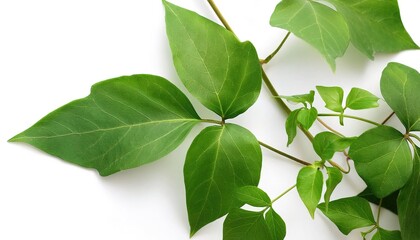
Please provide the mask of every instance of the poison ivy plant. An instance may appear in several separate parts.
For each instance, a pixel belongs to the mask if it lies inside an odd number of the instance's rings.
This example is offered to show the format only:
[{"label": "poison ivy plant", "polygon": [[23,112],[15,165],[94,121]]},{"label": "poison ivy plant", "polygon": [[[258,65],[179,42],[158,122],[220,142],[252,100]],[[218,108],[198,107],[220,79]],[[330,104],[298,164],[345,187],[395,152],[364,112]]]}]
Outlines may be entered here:
[{"label": "poison ivy plant", "polygon": [[[223,240],[283,240],[286,235],[286,223],[276,211],[274,203],[296,187],[299,196],[313,219],[317,208],[346,235],[355,229],[372,226],[362,237],[374,232],[372,240],[387,239],[420,240],[418,228],[420,216],[419,203],[420,162],[416,131],[420,131],[420,74],[410,67],[397,63],[391,63],[383,70],[380,86],[383,97],[407,130],[402,133],[392,127],[362,117],[345,115],[345,109],[360,110],[378,107],[378,97],[368,91],[356,87],[352,88],[346,97],[342,88],[337,86],[316,86],[326,108],[336,113],[318,113],[318,108],[314,106],[315,92],[289,96],[278,95],[261,65],[267,64],[283,45],[290,33],[270,57],[260,60],[254,47],[249,41],[241,42],[212,0],[207,0],[225,27],[201,16],[164,0],[166,30],[175,68],[180,79],[190,93],[209,110],[219,115],[220,119],[201,119],[188,98],[174,85],[164,78],[151,75],[132,75],[107,80],[94,85],[89,96],[69,103],[47,115],[30,128],[9,140],[15,142],[25,142],[66,161],[97,170],[104,176],[152,162],[168,154],[181,144],[193,127],[201,123],[214,124],[204,128],[193,140],[187,152],[184,167],[184,178],[187,210],[191,236],[208,224],[226,215],[223,227]],[[403,27],[396,0],[348,0],[328,0],[324,3],[306,0],[283,0],[276,7],[270,21],[271,25],[286,29],[318,49],[334,70],[336,58],[343,56],[350,42],[371,59],[376,52],[390,52],[418,48]],[[285,124],[288,146],[292,143],[299,128],[306,134],[319,158],[305,161],[261,142],[246,128],[226,121],[243,113],[254,104],[260,93],[262,78],[277,102],[288,114]],[[262,153],[260,145],[282,156],[304,165],[297,175],[296,184],[273,199],[258,186],[262,167]],[[369,187],[358,196],[331,200],[332,193],[352,169],[351,159],[358,174]],[[335,115],[343,126],[345,117],[376,125],[358,136],[345,136],[318,118]],[[398,213],[401,231],[387,231],[378,223],[382,206]],[[349,166],[347,171],[332,160],[341,152]],[[328,130],[312,135],[311,128],[318,121]],[[374,218],[368,200],[379,205],[377,219]],[[301,105],[292,111],[281,99]],[[324,203],[319,204],[324,188],[324,172],[328,177],[325,182]],[[243,209],[251,206],[253,210]]]}]

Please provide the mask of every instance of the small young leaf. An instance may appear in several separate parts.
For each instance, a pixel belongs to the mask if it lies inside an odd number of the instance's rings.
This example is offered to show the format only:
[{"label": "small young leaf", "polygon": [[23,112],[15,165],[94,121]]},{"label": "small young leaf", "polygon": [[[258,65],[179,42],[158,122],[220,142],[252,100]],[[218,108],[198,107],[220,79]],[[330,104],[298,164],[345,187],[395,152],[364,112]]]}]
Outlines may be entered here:
[{"label": "small young leaf", "polygon": [[358,88],[352,88],[346,100],[346,107],[355,110],[374,108],[379,106],[378,102],[379,98],[368,91]]},{"label": "small young leaf", "polygon": [[262,160],[262,156],[261,149],[257,140],[253,134],[244,128],[233,124],[226,124],[223,126],[214,126],[205,128],[193,141],[188,151],[184,167],[184,177],[186,192],[187,207],[190,226],[192,235],[207,224],[227,214],[230,209],[241,205],[236,199],[235,194],[238,188],[249,185],[254,186],[258,185],[260,175]]},{"label": "small young leaf", "polygon": [[343,109],[342,105],[344,92],[342,88],[340,87],[333,87],[315,86],[318,91],[321,97],[326,104],[325,107],[335,112],[342,113]]},{"label": "small young leaf", "polygon": [[344,55],[350,41],[349,31],[343,17],[335,11],[327,6],[314,1],[300,0],[283,0],[278,4],[273,13],[270,20],[270,24],[275,27],[283,28],[291,32],[311,45],[319,51],[325,58],[333,70],[335,70],[335,59]]},{"label": "small young leaf", "polygon": [[416,146],[415,152],[413,172],[410,179],[407,183],[400,191],[397,202],[398,210],[398,214],[402,237],[405,240],[416,240],[420,239],[420,233],[419,229],[420,223],[420,162],[420,148]]},{"label": "small young leaf", "polygon": [[106,176],[122,170],[136,167],[156,160],[164,156],[176,148],[181,143],[192,128],[199,122],[199,118],[193,107],[185,95],[169,81],[160,77],[149,75],[133,75],[109,80],[94,84],[88,97],[74,101],[50,113],[30,128],[14,137],[10,141],[28,143],[50,154],[84,167],[97,169],[101,175]]},{"label": "small young leaf", "polygon": [[329,132],[321,132],[314,137],[312,144],[315,151],[321,158],[323,161],[332,159],[333,155],[337,152],[343,151],[351,145],[356,139],[357,138],[349,138],[341,137],[333,133]]},{"label": "small young leaf", "polygon": [[275,210],[271,208],[266,212],[265,219],[266,221],[269,229],[273,237],[273,240],[282,240],[285,238],[286,234],[286,227],[285,223],[281,217],[274,211]]},{"label": "small young leaf", "polygon": [[339,169],[332,167],[327,167],[326,170],[327,170],[328,178],[326,182],[326,191],[324,195],[324,198],[326,211],[328,211],[328,207],[331,195],[334,190],[338,184],[342,181],[343,175]]},{"label": "small young leaf", "polygon": [[163,0],[166,12],[166,26],[167,34],[172,52],[175,67],[180,78],[188,90],[194,96],[205,106],[225,119],[234,117],[244,112],[255,102],[259,95],[261,87],[262,76],[260,62],[256,51],[253,45],[249,42],[240,42],[233,33],[227,30],[223,27],[189,10],[180,7]]},{"label": "small young leaf", "polygon": [[[389,210],[397,215],[398,215],[397,204],[397,198],[399,194],[400,190],[394,192],[386,197],[382,199],[382,208],[388,209]],[[368,188],[367,188],[357,195],[358,196],[363,198],[374,204],[379,205],[380,201],[380,199],[375,196],[372,191]]]},{"label": "small young leaf", "polygon": [[371,0],[367,1],[355,0],[326,0],[335,6],[340,14],[342,14],[350,30],[351,41],[354,46],[367,56],[372,59],[375,52],[396,52],[408,49],[418,49],[418,47],[413,41],[405,29],[401,20],[398,4],[397,0]]},{"label": "small young leaf", "polygon": [[234,209],[229,213],[224,222],[223,227],[223,240],[255,240],[259,239],[270,240],[276,240],[273,239],[268,226],[264,218],[263,212],[253,212],[241,209]]},{"label": "small young leaf", "polygon": [[286,128],[286,132],[288,136],[288,141],[287,146],[289,146],[293,141],[297,133],[297,123],[298,125],[297,119],[299,112],[303,109],[299,109],[292,111],[289,115],[286,120],[285,126]]},{"label": "small young leaf", "polygon": [[397,63],[389,63],[387,67],[383,70],[380,86],[381,84],[381,92],[385,100],[394,111],[400,120],[406,128],[407,131],[420,131],[420,100],[419,96],[420,90],[420,73],[410,67]]},{"label": "small young leaf", "polygon": [[391,231],[385,230],[381,228],[378,228],[377,232],[373,235],[372,240],[401,240],[401,232],[399,231]]},{"label": "small young leaf", "polygon": [[305,130],[309,130],[309,129],[313,124],[316,120],[318,116],[318,112],[315,107],[314,109],[313,107],[309,109],[305,108],[301,109],[301,111],[299,111],[297,118],[297,120],[302,126]]},{"label": "small young leaf", "polygon": [[299,103],[305,104],[304,105],[306,108],[307,106],[306,102],[307,103],[308,103],[312,106],[314,99],[315,91],[311,90],[310,93],[306,94],[297,95],[289,96],[280,96],[278,97],[283,98],[290,102]]},{"label": "small young leaf", "polygon": [[381,198],[385,197],[404,186],[411,174],[413,166],[410,149],[408,144],[403,135],[394,128],[386,126],[380,126],[363,133],[351,146],[349,152],[350,157],[354,160],[356,170],[372,191],[376,197]]},{"label": "small young leaf", "polygon": [[262,190],[255,186],[246,186],[239,188],[236,192],[236,196],[239,201],[244,204],[248,204],[252,206],[259,207],[266,207],[271,205],[271,200],[267,194]]},{"label": "small young leaf", "polygon": [[312,218],[314,218],[314,214],[321,197],[323,185],[323,176],[321,171],[317,168],[313,166],[308,166],[301,169],[298,174],[297,181],[297,190],[301,199],[307,208]]},{"label": "small young leaf", "polygon": [[350,197],[336,200],[329,203],[328,211],[327,211],[325,203],[321,203],[318,207],[338,228],[343,234],[347,235],[353,230],[359,228],[370,226],[376,224],[368,201],[362,198],[358,197]]}]

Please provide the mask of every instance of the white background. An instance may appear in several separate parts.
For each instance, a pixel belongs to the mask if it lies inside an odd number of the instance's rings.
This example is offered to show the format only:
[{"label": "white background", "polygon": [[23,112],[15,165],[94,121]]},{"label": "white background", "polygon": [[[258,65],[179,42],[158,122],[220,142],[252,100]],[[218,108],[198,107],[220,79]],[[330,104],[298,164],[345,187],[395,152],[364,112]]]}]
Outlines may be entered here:
[{"label": "white background", "polygon": [[[186,92],[174,70],[165,33],[164,13],[161,1],[153,0],[88,0],[59,1],[55,0],[0,0],[0,7],[0,155],[0,239],[9,240],[41,239],[45,240],[136,239],[157,240],[172,239],[179,240],[188,239],[189,231],[185,202],[182,169],[186,151],[193,138],[204,126],[196,127],[180,147],[164,158],[151,164],[103,178],[94,171],[72,165],[43,153],[27,145],[6,143],[8,139],[27,128],[52,110],[72,100],[88,95],[90,86],[96,82],[118,76],[145,73],[160,75],[169,79]],[[354,86],[365,88],[380,96],[378,81],[382,70],[389,61],[398,61],[420,70],[420,51],[408,51],[398,54],[377,54],[374,62],[370,61],[351,46],[345,56],[337,61],[337,70],[334,74],[320,54],[302,41],[292,36],[281,51],[265,69],[279,92],[284,95],[305,93],[317,85],[339,85],[348,90]],[[219,6],[241,40],[252,40],[261,58],[269,54],[283,38],[285,31],[269,27],[269,18],[278,0],[234,0],[226,1],[216,0]],[[292,146],[287,149],[284,128],[285,117],[264,87],[259,100],[244,114],[232,121],[248,128],[261,140],[309,161],[315,161],[316,157],[307,139],[300,133]],[[358,229],[346,237],[319,212],[311,219],[295,190],[276,202],[275,207],[287,223],[287,239],[312,239],[316,240],[361,239]],[[265,150],[260,187],[274,197],[294,184],[300,166]],[[420,45],[420,2],[411,0],[399,0],[403,21],[415,41]],[[337,189],[333,195],[333,199],[356,195],[365,185],[353,171]],[[222,240],[222,219],[199,230],[194,240]],[[217,21],[206,1],[174,0],[179,5],[194,10],[211,19]],[[348,135],[358,134],[372,126],[346,119],[346,128],[340,128],[335,118],[324,119]],[[392,111],[381,101],[381,108],[357,113],[381,121]],[[394,215],[384,209],[381,221],[386,229],[398,229],[398,220]],[[202,117],[210,118],[215,117],[188,94]],[[318,96],[316,103],[321,112],[326,112]],[[323,129],[317,125],[311,131],[315,133]],[[342,164],[342,155],[336,155],[336,161]],[[390,123],[397,124],[395,117]]]}]

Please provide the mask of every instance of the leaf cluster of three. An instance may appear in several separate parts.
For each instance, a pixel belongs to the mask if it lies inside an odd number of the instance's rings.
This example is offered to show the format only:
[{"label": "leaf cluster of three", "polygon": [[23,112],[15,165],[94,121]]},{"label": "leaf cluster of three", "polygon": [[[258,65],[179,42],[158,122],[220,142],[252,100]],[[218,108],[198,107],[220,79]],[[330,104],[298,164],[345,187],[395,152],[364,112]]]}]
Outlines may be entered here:
[{"label": "leaf cluster of three", "polygon": [[[252,133],[240,126],[233,124],[224,124],[225,120],[233,118],[247,110],[257,100],[261,86],[261,68],[256,50],[250,42],[239,42],[235,35],[216,24],[192,12],[164,1],[166,12],[167,33],[177,73],[188,91],[206,107],[221,117],[221,125],[207,127],[196,136],[187,153],[184,168],[184,174],[189,221],[192,235],[207,224],[231,212],[225,222],[225,239],[243,239],[259,235],[247,234],[241,237],[236,235],[241,231],[230,231],[241,224],[244,219],[253,219],[261,225],[253,227],[255,234],[266,234],[266,239],[283,239],[285,234],[284,222],[271,206],[267,204],[265,216],[260,212],[256,213],[238,209],[244,202],[237,199],[237,190],[247,186],[257,186],[259,181],[262,161],[262,156],[258,141]],[[214,122],[200,118],[186,96],[170,82],[161,77],[149,75],[132,75],[109,80],[93,85],[90,96],[72,102],[50,113],[30,128],[14,137],[10,141],[26,142],[46,152],[70,162],[86,167],[97,169],[101,175],[106,176],[122,170],[136,167],[156,160],[168,154],[180,144],[194,126],[201,122]],[[281,2],[272,17],[272,25],[286,28],[319,49],[319,45],[306,39],[306,31],[292,29],[276,24],[287,21],[277,19],[277,15],[291,14],[297,16],[311,8],[314,12],[305,16],[315,16],[320,36],[315,36],[313,31],[309,34],[309,38],[320,39],[324,47],[336,45],[328,42],[326,36],[332,33],[324,24],[331,10],[325,10],[326,6],[312,1],[286,1]],[[415,47],[401,34],[402,43],[394,42],[399,47],[379,48],[373,38],[366,38],[371,42],[364,45],[358,45],[356,36],[352,41],[354,45],[370,56],[376,51],[394,51]],[[306,104],[297,117],[305,129],[309,129],[317,115],[316,108],[307,109]],[[341,55],[331,54],[332,49],[328,47],[321,51],[332,66],[333,59]],[[345,39],[336,46],[343,46],[348,44],[349,39]],[[292,19],[289,26],[297,26],[304,23],[293,23]],[[410,175],[409,172],[401,182],[405,183]],[[414,121],[409,112],[407,121]],[[318,90],[323,98],[330,94],[322,94],[319,87]],[[393,187],[393,191],[402,187],[400,182],[399,188]],[[354,33],[362,31],[355,28]],[[398,116],[405,114],[396,112]],[[289,6],[293,10],[286,10]]]}]

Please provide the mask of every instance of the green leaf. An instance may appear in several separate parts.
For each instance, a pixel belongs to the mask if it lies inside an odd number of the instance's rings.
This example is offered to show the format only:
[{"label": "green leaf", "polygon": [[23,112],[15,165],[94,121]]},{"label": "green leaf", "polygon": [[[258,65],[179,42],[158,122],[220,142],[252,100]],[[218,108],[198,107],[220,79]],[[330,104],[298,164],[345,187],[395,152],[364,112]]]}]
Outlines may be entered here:
[{"label": "green leaf", "polygon": [[[399,194],[400,190],[394,192],[386,197],[382,199],[382,203],[381,207],[389,210],[397,215],[398,215],[397,206],[397,198]],[[368,188],[367,188],[357,195],[358,196],[363,198],[374,204],[379,205],[380,201],[380,199],[375,196],[372,191]]]},{"label": "green leaf", "polygon": [[378,102],[379,98],[368,91],[358,88],[352,88],[346,100],[346,107],[355,110],[374,108],[379,106]]},{"label": "green leaf", "polygon": [[379,227],[377,231],[372,238],[372,240],[401,240],[401,232],[399,231],[391,231],[385,230]]},{"label": "green leaf", "polygon": [[396,52],[408,49],[418,49],[418,47],[413,41],[405,29],[401,20],[398,4],[397,0],[371,0],[367,1],[355,0],[327,0],[336,7],[338,12],[343,16],[350,30],[350,36],[352,44],[368,57],[372,59],[375,52]]},{"label": "green leaf", "polygon": [[307,208],[312,218],[314,218],[314,214],[321,197],[323,185],[323,176],[321,171],[316,167],[312,166],[308,166],[301,169],[298,174],[297,179],[297,183],[296,187],[300,197]]},{"label": "green leaf", "polygon": [[336,200],[329,203],[328,211],[327,211],[325,203],[321,203],[318,207],[338,228],[343,234],[347,235],[353,230],[359,228],[370,226],[376,224],[368,201],[362,198],[358,197],[350,197]]},{"label": "green leaf", "polygon": [[402,237],[405,240],[416,240],[420,239],[420,233],[419,229],[420,223],[420,162],[420,148],[416,147],[415,152],[413,172],[410,179],[407,183],[401,190],[397,201],[399,221],[401,229]]},{"label": "green leaf", "polygon": [[321,97],[326,104],[325,107],[335,112],[341,113],[344,111],[342,105],[344,92],[342,88],[340,87],[333,87],[315,86],[318,91]]},{"label": "green leaf", "polygon": [[205,106],[225,119],[234,117],[246,111],[256,100],[260,92],[262,75],[259,59],[256,51],[253,45],[249,42],[240,42],[235,35],[221,26],[193,12],[177,6],[163,0],[166,12],[166,26],[167,34],[172,52],[175,67],[180,78],[188,90]]},{"label": "green leaf", "polygon": [[239,188],[236,192],[236,196],[238,200],[242,203],[257,207],[264,207],[271,206],[271,200],[269,196],[262,190],[255,186],[246,186]]},{"label": "green leaf", "polygon": [[271,208],[266,212],[265,219],[266,221],[269,229],[273,237],[273,240],[282,240],[285,238],[286,234],[286,227],[285,223],[281,217],[274,211],[275,210]]},{"label": "green leaf", "polygon": [[324,195],[324,199],[325,203],[326,211],[328,211],[328,207],[331,195],[334,190],[338,184],[342,181],[343,175],[339,169],[332,167],[326,167],[328,178],[326,182],[326,191]]},{"label": "green leaf", "polygon": [[321,132],[315,136],[312,142],[315,152],[320,156],[322,160],[331,160],[335,152],[339,152],[343,151],[351,145],[356,139],[355,137],[351,138],[349,138],[341,137],[333,133],[329,132]]},{"label": "green leaf", "polygon": [[305,130],[309,130],[309,129],[313,124],[316,120],[318,116],[318,112],[315,107],[314,109],[313,107],[309,109],[305,108],[301,109],[301,111],[299,111],[297,118],[297,120],[302,126]]},{"label": "green leaf", "polygon": [[394,111],[407,130],[408,131],[420,131],[420,100],[419,96],[420,90],[420,73],[410,67],[397,63],[389,63],[387,67],[383,71],[380,85],[382,94],[385,100]]},{"label": "green leaf", "polygon": [[74,101],[50,113],[30,128],[14,137],[10,141],[28,143],[50,154],[84,167],[97,169],[101,175],[105,176],[122,170],[136,167],[156,160],[164,156],[173,150],[182,142],[193,126],[199,122],[199,118],[186,96],[170,82],[160,77],[149,75],[132,75],[109,80],[94,84],[88,97]]},{"label": "green leaf", "polygon": [[314,99],[315,91],[311,90],[310,93],[306,94],[297,95],[289,96],[285,96],[283,95],[278,97],[283,98],[290,102],[297,103],[302,103],[306,108],[307,106],[306,102],[307,103],[308,103],[312,106]]},{"label": "green leaf", "polygon": [[268,240],[273,240],[268,226],[264,218],[263,212],[253,212],[241,209],[235,209],[229,213],[224,222],[223,227],[223,240],[257,240],[261,239]]},{"label": "green leaf", "polygon": [[394,128],[386,126],[380,126],[363,133],[351,146],[349,152],[350,157],[354,160],[356,171],[372,191],[376,197],[381,198],[385,197],[404,186],[411,174],[413,166],[410,149],[408,144],[403,135]]},{"label": "green leaf", "polygon": [[257,140],[251,132],[239,126],[232,124],[227,124],[223,126],[214,126],[205,128],[193,141],[188,151],[184,168],[184,176],[186,191],[186,197],[189,220],[192,235],[205,225],[225,215],[233,208],[241,205],[236,199],[236,192],[238,188],[249,185],[256,186],[259,182],[262,160],[262,156],[261,149]]},{"label": "green leaf", "polygon": [[349,30],[342,16],[332,9],[324,5],[314,1],[300,0],[283,0],[278,4],[273,13],[270,20],[270,24],[275,27],[283,28],[293,33],[298,37],[302,39],[317,49],[325,58],[331,67],[335,70],[335,59],[339,57],[343,56],[349,44],[350,40]]},{"label": "green leaf", "polygon": [[298,109],[293,111],[289,114],[289,115],[286,120],[285,126],[286,128],[286,132],[288,136],[288,140],[287,145],[288,147],[293,141],[296,136],[297,132],[297,123],[298,125],[297,119],[299,112],[303,109]]}]

